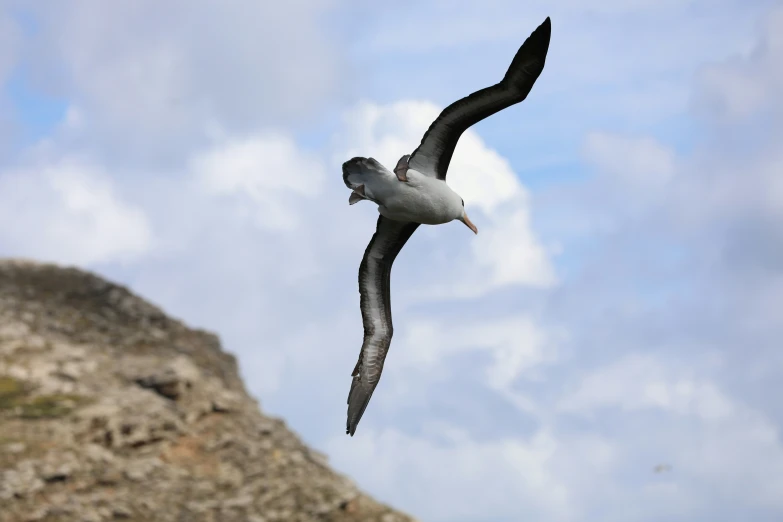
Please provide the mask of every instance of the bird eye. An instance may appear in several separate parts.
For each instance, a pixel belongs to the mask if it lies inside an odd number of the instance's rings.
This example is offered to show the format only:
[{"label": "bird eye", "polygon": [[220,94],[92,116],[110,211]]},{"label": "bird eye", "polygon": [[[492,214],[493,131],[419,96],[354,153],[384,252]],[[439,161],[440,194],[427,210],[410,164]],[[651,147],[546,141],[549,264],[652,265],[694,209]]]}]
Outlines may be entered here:
[{"label": "bird eye", "polygon": [[461,197],[462,206],[464,207],[464,201]]}]

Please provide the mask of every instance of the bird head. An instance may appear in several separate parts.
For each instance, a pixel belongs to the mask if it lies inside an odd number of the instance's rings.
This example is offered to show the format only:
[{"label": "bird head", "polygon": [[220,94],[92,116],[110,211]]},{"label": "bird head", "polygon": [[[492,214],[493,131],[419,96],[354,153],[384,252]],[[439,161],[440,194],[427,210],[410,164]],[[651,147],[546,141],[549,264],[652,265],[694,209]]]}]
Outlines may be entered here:
[{"label": "bird head", "polygon": [[460,213],[456,219],[461,221],[476,234],[478,233],[477,227],[474,225],[467,215],[464,206],[464,201],[460,197],[461,208],[459,211]]}]

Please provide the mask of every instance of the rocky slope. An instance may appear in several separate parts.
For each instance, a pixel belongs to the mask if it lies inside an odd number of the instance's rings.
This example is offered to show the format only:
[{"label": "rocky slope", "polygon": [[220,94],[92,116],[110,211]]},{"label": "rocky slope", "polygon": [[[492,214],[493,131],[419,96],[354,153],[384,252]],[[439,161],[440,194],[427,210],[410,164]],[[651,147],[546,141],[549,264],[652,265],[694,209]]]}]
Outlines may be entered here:
[{"label": "rocky slope", "polygon": [[363,495],[350,481],[329,469],[325,457],[307,448],[281,421],[263,415],[240,381],[234,357],[222,351],[215,335],[189,328],[123,288],[84,271],[22,261],[0,260],[0,521],[175,521],[179,522],[364,521],[392,522],[413,520]]}]

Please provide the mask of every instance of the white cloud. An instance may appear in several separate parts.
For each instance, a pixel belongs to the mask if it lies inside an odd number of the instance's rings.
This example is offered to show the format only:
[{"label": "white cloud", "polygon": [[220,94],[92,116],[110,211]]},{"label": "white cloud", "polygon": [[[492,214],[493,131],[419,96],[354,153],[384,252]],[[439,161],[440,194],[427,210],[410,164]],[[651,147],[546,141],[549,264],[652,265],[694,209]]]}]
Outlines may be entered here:
[{"label": "white cloud", "polygon": [[[581,153],[583,160],[593,173],[588,184],[576,193],[579,198],[577,205],[588,208],[588,215],[583,217],[577,225],[571,222],[570,226],[582,227],[584,232],[605,234],[620,231],[629,221],[648,217],[654,210],[669,207],[677,188],[683,182],[678,175],[683,168],[680,164],[683,160],[677,157],[674,151],[653,137],[597,131],[591,131],[584,136]],[[661,211],[663,220],[666,214]]]},{"label": "white cloud", "polygon": [[724,419],[734,414],[737,407],[711,383],[697,380],[685,374],[677,375],[652,356],[628,355],[587,375],[577,389],[562,399],[559,406],[561,411],[588,414],[594,413],[597,408],[606,407],[616,407],[629,411],[653,408],[680,415],[695,415],[706,421]]},{"label": "white cloud", "polygon": [[601,207],[589,210],[594,220],[600,214],[613,221],[614,230],[629,218],[675,223],[674,233],[701,234],[747,220],[780,218],[783,199],[783,183],[777,174],[783,161],[778,143],[783,135],[783,128],[780,124],[783,104],[775,94],[783,88],[783,77],[777,65],[783,58],[783,48],[777,35],[783,27],[783,7],[770,9],[760,27],[762,31],[757,43],[748,50],[703,67],[699,72],[692,96],[695,114],[705,132],[686,154],[678,154],[660,138],[638,134],[626,135],[616,132],[592,131],[583,138],[582,155],[598,172],[589,189],[590,198],[599,197]]},{"label": "white cloud", "polygon": [[[587,416],[591,423],[599,424],[612,417],[612,408],[618,408],[628,420],[616,428],[616,438],[623,440],[627,450],[638,454],[653,453],[674,467],[669,483],[678,490],[678,497],[691,495],[695,499],[704,498],[692,508],[702,513],[709,508],[711,494],[705,488],[720,492],[730,503],[743,502],[748,508],[783,510],[783,501],[775,493],[783,482],[783,449],[779,437],[779,428],[760,412],[727,396],[713,381],[694,373],[692,365],[680,370],[675,363],[653,356],[628,355],[589,373],[575,390],[560,401],[558,408],[561,413]],[[644,495],[653,492],[643,490],[637,492]]]},{"label": "white cloud", "polygon": [[721,110],[728,119],[738,119],[749,116],[763,106],[767,94],[763,86],[750,77],[746,76],[737,76],[723,68],[717,67],[708,69],[703,74],[703,81],[711,85],[716,90],[713,94],[715,98],[714,103],[719,104]]},{"label": "white cloud", "polygon": [[[549,260],[549,252],[540,242],[533,231],[529,210],[520,197],[519,203],[513,207],[509,205],[492,217],[491,226],[487,227],[485,233],[475,241],[472,247],[474,258],[477,264],[469,270],[464,270],[464,276],[453,285],[455,293],[466,295],[479,295],[482,291],[482,283],[490,288],[498,288],[510,285],[525,285],[544,288],[550,287],[556,283],[555,271]],[[487,271],[485,276],[477,276],[483,270]]]},{"label": "white cloud", "polygon": [[[544,412],[546,397],[539,398],[542,408],[536,416],[540,424],[529,435],[499,436],[478,439],[456,424],[441,420],[425,420],[412,435],[397,429],[376,430],[366,425],[361,434],[349,440],[336,436],[325,445],[337,468],[347,471],[374,494],[427,520],[515,520],[519,519],[636,521],[709,519],[718,509],[760,514],[761,520],[775,520],[767,516],[782,510],[783,504],[776,493],[783,482],[783,451],[777,427],[755,409],[731,399],[706,377],[682,371],[659,357],[629,357],[592,372],[554,415]],[[582,418],[575,429],[571,415],[591,411],[596,415]],[[652,468],[661,463],[673,467],[668,473],[656,474]],[[607,406],[622,407],[621,413],[606,410]]]},{"label": "white cloud", "polygon": [[206,151],[197,154],[190,162],[190,170],[203,190],[219,197],[231,196],[239,212],[246,210],[260,227],[288,231],[303,225],[297,211],[301,199],[312,200],[321,191],[325,176],[324,168],[320,160],[300,150],[289,137],[272,133],[223,140]]},{"label": "white cloud", "polygon": [[591,132],[585,137],[584,152],[587,160],[599,170],[600,175],[609,175],[608,183],[622,183],[625,191],[632,190],[643,192],[651,190],[659,190],[669,182],[675,174],[676,167],[674,152],[651,137],[634,137],[602,132]]},{"label": "white cloud", "polygon": [[510,520],[522,517],[550,520],[572,520],[576,513],[566,486],[551,472],[550,461],[561,445],[550,433],[540,432],[527,440],[511,439],[488,442],[473,441],[457,428],[445,426],[437,430],[446,440],[436,442],[422,437],[413,437],[396,430],[377,432],[365,430],[361,437],[332,439],[326,446],[335,464],[346,469],[370,491],[387,492],[382,499],[400,506],[415,506],[414,515],[423,520],[442,521]]},{"label": "white cloud", "polygon": [[113,262],[124,263],[147,252],[152,247],[152,231],[143,210],[125,202],[118,196],[111,180],[99,167],[76,158],[64,158],[52,164],[36,165],[0,173],[0,220],[5,224],[0,231],[0,244],[6,253],[41,258],[58,262],[85,265]]},{"label": "white cloud", "polygon": [[30,48],[29,63],[34,81],[59,95],[77,102],[89,114],[96,136],[105,147],[123,143],[114,153],[146,157],[171,157],[200,139],[208,126],[216,122],[232,131],[252,129],[259,122],[278,123],[305,118],[338,92],[342,57],[320,21],[336,6],[331,0],[299,0],[281,3],[246,0],[227,2],[208,0],[190,1],[176,0],[163,4],[148,0],[119,1],[109,4],[94,0],[77,0],[66,5],[50,1],[30,7],[40,27],[37,45]]},{"label": "white cloud", "polygon": [[521,375],[541,364],[555,362],[556,348],[535,323],[526,316],[497,317],[454,324],[451,320],[446,323],[418,320],[414,317],[406,318],[405,337],[396,341],[395,358],[397,367],[412,366],[423,372],[437,365],[447,364],[448,360],[455,355],[470,351],[488,351],[492,357],[492,362],[486,370],[486,382],[489,387],[500,390],[507,389]]},{"label": "white cloud", "polygon": [[783,39],[780,35],[783,31],[783,6],[777,6],[767,13],[761,26],[762,34],[760,40],[752,51],[745,56],[738,56],[725,62],[705,67],[700,76],[701,96],[693,101],[699,108],[710,111],[711,117],[726,122],[740,122],[760,113],[775,113],[778,118],[783,110],[783,104],[777,94],[783,89],[783,72],[779,66],[783,53]]}]

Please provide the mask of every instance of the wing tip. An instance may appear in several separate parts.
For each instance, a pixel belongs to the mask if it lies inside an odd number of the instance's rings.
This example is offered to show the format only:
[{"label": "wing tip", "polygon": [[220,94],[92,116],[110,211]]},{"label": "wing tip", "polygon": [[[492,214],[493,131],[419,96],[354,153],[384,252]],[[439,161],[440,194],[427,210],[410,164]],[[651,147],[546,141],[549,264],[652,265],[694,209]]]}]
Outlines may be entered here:
[{"label": "wing tip", "polygon": [[531,36],[539,35],[546,40],[547,44],[548,44],[551,37],[551,20],[548,15],[545,20],[534,30]]},{"label": "wing tip", "polygon": [[372,396],[374,389],[374,386],[366,390],[357,377],[354,377],[348,399],[348,406],[346,426],[346,434],[353,436]]},{"label": "wing tip", "polygon": [[[359,422],[361,418],[361,414],[356,418],[351,418],[355,416],[353,416],[349,413],[346,424],[346,434],[353,437],[357,428]],[[350,412],[350,405],[349,410]]]},{"label": "wing tip", "polygon": [[545,20],[528,36],[518,50],[501,83],[513,85],[518,81],[522,81],[524,90],[532,89],[532,85],[544,69],[551,39],[551,20],[548,15]]}]

